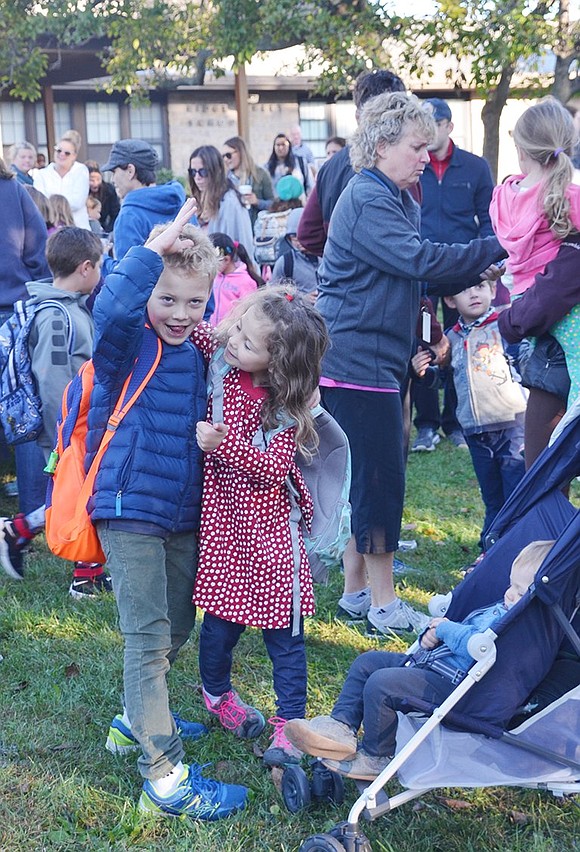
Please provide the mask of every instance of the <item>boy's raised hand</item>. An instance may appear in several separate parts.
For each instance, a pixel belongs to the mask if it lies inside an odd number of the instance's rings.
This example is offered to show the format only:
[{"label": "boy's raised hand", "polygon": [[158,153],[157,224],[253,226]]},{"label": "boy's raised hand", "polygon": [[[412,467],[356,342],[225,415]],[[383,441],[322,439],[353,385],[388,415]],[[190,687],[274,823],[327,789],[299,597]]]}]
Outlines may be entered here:
[{"label": "boy's raised hand", "polygon": [[145,247],[157,253],[161,256],[173,253],[193,244],[190,240],[181,238],[182,227],[187,224],[196,212],[196,202],[194,198],[189,198],[183,205],[175,218],[164,231],[159,234],[152,239],[147,240]]}]

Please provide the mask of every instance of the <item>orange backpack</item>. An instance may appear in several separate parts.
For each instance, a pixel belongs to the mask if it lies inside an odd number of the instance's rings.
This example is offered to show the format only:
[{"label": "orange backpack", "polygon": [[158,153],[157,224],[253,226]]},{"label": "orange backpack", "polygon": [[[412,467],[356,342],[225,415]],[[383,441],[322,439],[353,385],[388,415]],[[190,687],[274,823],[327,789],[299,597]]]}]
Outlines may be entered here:
[{"label": "orange backpack", "polygon": [[95,481],[102,458],[120,423],[141,394],[157,367],[162,353],[162,343],[155,333],[146,327],[143,348],[131,374],[127,377],[113,412],[108,421],[105,433],[89,470],[85,473],[86,439],[91,395],[94,384],[94,367],[92,359],[83,364],[75,378],[68,384],[63,394],[61,416],[57,425],[57,443],[45,470],[51,477],[47,490],[45,518],[45,529],[48,546],[55,555],[67,560],[105,563],[105,559],[96,530],[87,511],[87,505],[93,493]]}]

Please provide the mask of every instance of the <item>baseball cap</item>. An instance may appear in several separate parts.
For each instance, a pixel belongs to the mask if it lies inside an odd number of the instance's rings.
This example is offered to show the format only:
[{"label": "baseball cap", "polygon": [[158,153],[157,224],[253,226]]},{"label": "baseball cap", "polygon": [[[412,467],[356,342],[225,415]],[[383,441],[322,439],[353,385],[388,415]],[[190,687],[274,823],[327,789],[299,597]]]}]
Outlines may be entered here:
[{"label": "baseball cap", "polygon": [[279,180],[276,186],[276,193],[280,199],[286,201],[299,198],[304,191],[304,189],[300,181],[292,175],[286,175]]},{"label": "baseball cap", "polygon": [[159,158],[154,148],[148,143],[144,141],[136,139],[124,139],[113,143],[107,163],[101,166],[101,171],[112,171],[116,168],[126,166],[132,164],[136,167],[140,167],[145,169],[154,170],[159,166]]},{"label": "baseball cap", "polygon": [[451,110],[447,103],[443,100],[438,98],[428,98],[425,102],[431,105],[433,111],[433,115],[436,122],[445,120],[450,121],[452,120],[452,115]]}]

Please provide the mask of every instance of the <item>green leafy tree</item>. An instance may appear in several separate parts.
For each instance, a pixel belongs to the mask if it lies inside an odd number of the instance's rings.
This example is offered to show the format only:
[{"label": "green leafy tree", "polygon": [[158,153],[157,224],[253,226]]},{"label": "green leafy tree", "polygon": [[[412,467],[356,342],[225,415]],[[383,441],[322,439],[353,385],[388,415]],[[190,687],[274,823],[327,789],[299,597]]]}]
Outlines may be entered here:
[{"label": "green leafy tree", "polygon": [[[502,112],[509,96],[537,96],[546,90],[546,74],[543,69],[547,52],[562,45],[562,77],[567,77],[574,58],[578,59],[578,42],[573,39],[570,27],[564,35],[564,24],[560,23],[561,8],[568,0],[452,0],[439,0],[437,13],[422,25],[410,19],[404,29],[406,57],[416,73],[426,73],[424,63],[439,55],[449,58],[448,78],[455,87],[474,86],[485,102],[482,112],[484,131],[483,153],[496,176],[499,150],[499,125]],[[513,85],[517,76],[518,88]]]},{"label": "green leafy tree", "polygon": [[234,68],[249,60],[258,52],[301,44],[305,47],[304,67],[322,62],[321,90],[345,90],[355,75],[375,61],[387,60],[382,45],[390,30],[390,20],[383,2],[328,0],[259,0],[78,0],[0,0],[0,88],[7,88],[15,97],[37,99],[49,67],[48,47],[52,50],[84,44],[90,38],[103,38],[107,44],[101,55],[103,73],[109,76],[108,89],[125,91],[134,98],[146,93],[151,83],[162,84],[179,77],[201,84],[207,68],[223,74],[219,61],[233,56]]}]

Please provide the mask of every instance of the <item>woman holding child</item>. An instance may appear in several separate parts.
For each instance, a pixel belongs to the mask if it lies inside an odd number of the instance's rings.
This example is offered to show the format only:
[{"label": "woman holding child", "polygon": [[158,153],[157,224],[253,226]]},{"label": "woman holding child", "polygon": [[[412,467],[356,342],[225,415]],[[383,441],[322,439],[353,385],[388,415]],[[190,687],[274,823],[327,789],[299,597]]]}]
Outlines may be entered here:
[{"label": "woman holding child", "polygon": [[427,617],[396,597],[393,582],[393,562],[398,543],[405,488],[402,411],[400,389],[407,372],[419,309],[421,279],[447,284],[447,293],[460,291],[504,253],[494,236],[463,245],[444,245],[422,240],[419,231],[420,210],[408,191],[417,183],[429,159],[428,147],[435,135],[435,123],[431,114],[416,97],[399,92],[373,97],[362,109],[359,126],[351,148],[351,162],[357,174],[343,192],[333,212],[320,273],[318,307],[327,322],[332,344],[324,359],[322,371],[323,402],[348,435],[351,446],[353,471],[351,494],[354,535],[345,554],[345,589],[338,611],[354,621],[366,618],[369,634],[389,634],[392,630],[419,631],[427,624]]}]

